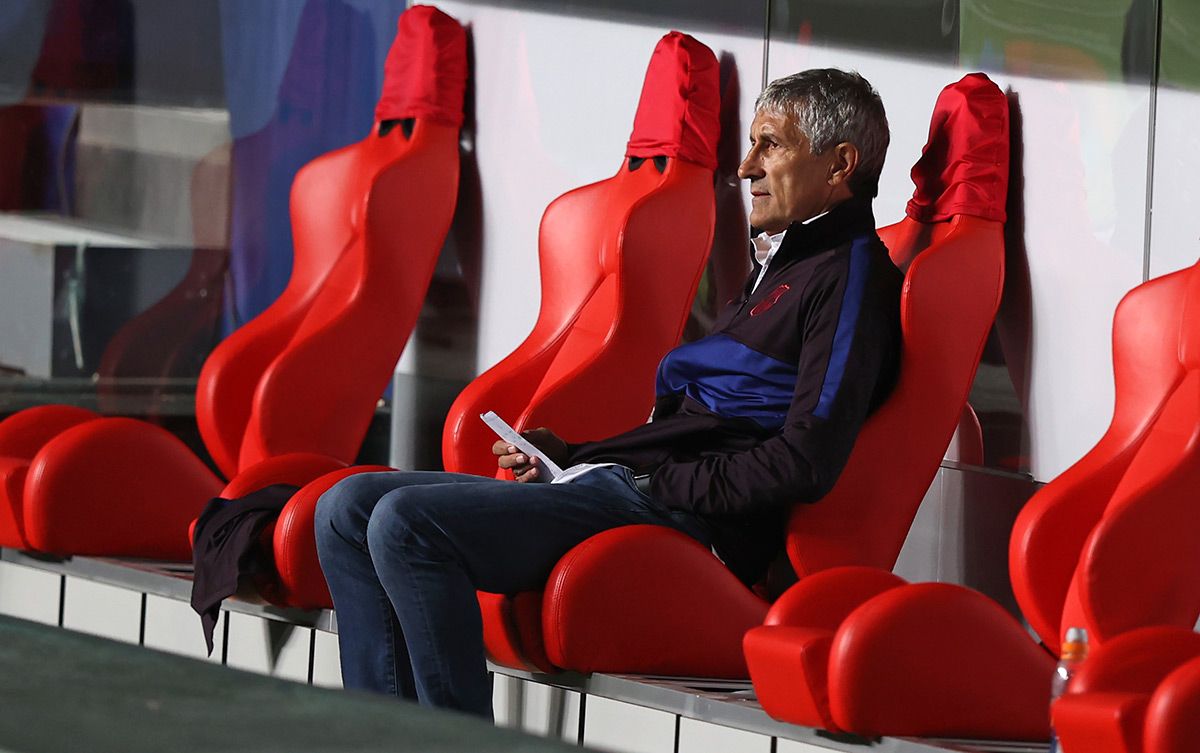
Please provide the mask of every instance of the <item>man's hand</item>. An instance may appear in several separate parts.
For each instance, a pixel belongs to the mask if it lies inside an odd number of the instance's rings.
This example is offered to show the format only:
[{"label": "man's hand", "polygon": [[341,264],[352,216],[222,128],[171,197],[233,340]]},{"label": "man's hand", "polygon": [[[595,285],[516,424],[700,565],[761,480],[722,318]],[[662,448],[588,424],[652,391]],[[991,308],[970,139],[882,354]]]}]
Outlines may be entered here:
[{"label": "man's hand", "polygon": [[[511,470],[516,480],[523,483],[549,480],[537,458],[528,456],[513,445],[498,439],[492,447],[493,453],[498,456],[499,468]],[[557,464],[565,463],[567,456],[567,444],[551,431],[543,427],[522,432],[522,436]]]}]

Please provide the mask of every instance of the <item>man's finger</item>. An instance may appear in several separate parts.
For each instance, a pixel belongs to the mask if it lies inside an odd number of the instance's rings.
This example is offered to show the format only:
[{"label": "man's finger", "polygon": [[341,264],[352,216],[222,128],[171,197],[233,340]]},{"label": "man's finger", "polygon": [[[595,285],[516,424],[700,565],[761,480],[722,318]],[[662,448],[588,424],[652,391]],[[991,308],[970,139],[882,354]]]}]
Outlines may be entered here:
[{"label": "man's finger", "polygon": [[500,455],[498,459],[498,464],[501,468],[510,469],[515,469],[521,466],[527,465],[529,459],[522,453]]}]

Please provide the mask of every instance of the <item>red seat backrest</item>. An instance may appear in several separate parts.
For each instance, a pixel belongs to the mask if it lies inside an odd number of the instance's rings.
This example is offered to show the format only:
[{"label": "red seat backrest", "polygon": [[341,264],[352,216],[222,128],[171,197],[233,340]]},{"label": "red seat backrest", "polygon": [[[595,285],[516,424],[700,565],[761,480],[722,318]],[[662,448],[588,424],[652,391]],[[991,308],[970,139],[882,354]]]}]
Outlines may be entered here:
[{"label": "red seat backrest", "polygon": [[649,66],[625,161],[615,177],[565,193],[546,208],[538,235],[542,297],[539,316],[530,335],[512,353],[467,386],[451,408],[442,438],[445,469],[489,476],[497,472],[490,449],[495,437],[477,416],[492,409],[519,429],[548,425],[570,442],[611,436],[646,421],[653,403],[655,369],[663,354],[678,342],[709,253],[714,223],[713,175],[719,112],[718,64],[710,49],[689,36],[672,31],[659,42]]},{"label": "red seat backrest", "polygon": [[901,299],[902,353],[898,383],[886,402],[868,419],[834,488],[816,504],[795,506],[789,524],[787,547],[791,563],[800,577],[838,565],[863,565],[891,569],[961,415],[1000,297],[1003,278],[1003,221],[1008,169],[1008,112],[1006,96],[983,74],[971,74],[944,89],[936,105],[927,145],[912,172],[916,190],[904,220],[879,232],[898,267],[907,270]]},{"label": "red seat backrest", "polygon": [[466,74],[466,32],[456,21],[431,6],[415,6],[400,16],[396,40],[388,56],[384,87],[371,136],[357,143],[322,156],[302,168],[293,182],[290,201],[295,253],[291,278],[283,293],[266,311],[229,336],[205,362],[197,390],[197,421],[207,448],[227,477],[263,459],[291,452],[314,452],[351,462],[416,319],[455,206],[458,178],[458,139]]},{"label": "red seat backrest", "polygon": [[1016,597],[1031,626],[1052,650],[1059,651],[1060,637],[1068,626],[1086,627],[1094,644],[1133,627],[1160,624],[1194,625],[1200,605],[1200,517],[1192,510],[1196,487],[1200,489],[1200,310],[1200,269],[1200,265],[1144,283],[1128,293],[1117,307],[1113,325],[1114,415],[1107,432],[1086,455],[1038,492],[1019,514],[1010,543],[1010,571]]}]

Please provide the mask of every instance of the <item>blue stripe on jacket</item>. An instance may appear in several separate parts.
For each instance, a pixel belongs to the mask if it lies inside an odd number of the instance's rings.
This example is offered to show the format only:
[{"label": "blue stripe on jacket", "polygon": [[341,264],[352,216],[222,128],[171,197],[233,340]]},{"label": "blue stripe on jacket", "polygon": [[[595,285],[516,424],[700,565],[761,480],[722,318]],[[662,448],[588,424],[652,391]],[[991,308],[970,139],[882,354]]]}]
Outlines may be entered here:
[{"label": "blue stripe on jacket", "polygon": [[787,363],[763,354],[724,334],[715,334],[678,347],[668,353],[659,365],[656,389],[659,396],[674,394],[686,395],[718,415],[751,419],[768,430],[779,430],[783,425],[794,393],[798,372],[796,365]]},{"label": "blue stripe on jacket", "polygon": [[869,263],[869,240],[861,236],[851,244],[848,276],[825,377],[814,413],[817,417],[828,419],[844,376],[864,297]]}]

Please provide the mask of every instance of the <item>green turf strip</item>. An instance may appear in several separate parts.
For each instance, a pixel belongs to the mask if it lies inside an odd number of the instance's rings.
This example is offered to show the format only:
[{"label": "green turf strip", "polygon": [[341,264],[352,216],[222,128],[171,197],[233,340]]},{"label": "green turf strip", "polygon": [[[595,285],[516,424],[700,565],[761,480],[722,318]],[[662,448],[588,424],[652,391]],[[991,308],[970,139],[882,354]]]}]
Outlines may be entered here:
[{"label": "green turf strip", "polygon": [[494,727],[478,719],[363,694],[311,687],[47,626],[0,616],[0,750],[25,752],[142,751],[294,751],[411,751],[484,753],[488,751],[554,751],[579,750],[568,745]]}]

